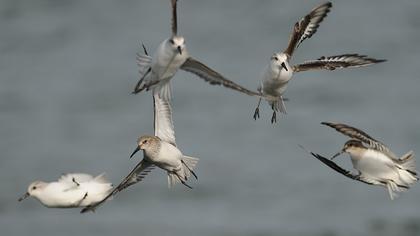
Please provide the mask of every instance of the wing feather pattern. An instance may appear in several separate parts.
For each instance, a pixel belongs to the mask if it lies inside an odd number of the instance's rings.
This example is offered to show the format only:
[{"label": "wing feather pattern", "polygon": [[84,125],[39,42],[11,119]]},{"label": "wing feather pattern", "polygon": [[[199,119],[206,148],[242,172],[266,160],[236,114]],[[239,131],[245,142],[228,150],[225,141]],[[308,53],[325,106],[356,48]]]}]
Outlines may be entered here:
[{"label": "wing feather pattern", "polygon": [[387,155],[396,160],[399,158],[384,144],[377,140],[373,138],[369,135],[361,130],[358,129],[345,124],[337,123],[325,122],[320,123],[335,129],[337,131],[349,137],[360,141],[368,145],[368,147],[374,149],[383,153]]},{"label": "wing feather pattern", "polygon": [[223,85],[223,86],[251,96],[262,96],[260,93],[249,90],[243,87],[238,84],[223,77],[222,75],[208,67],[202,63],[190,57],[186,61],[181,67],[182,70],[192,73],[203,79],[208,82],[212,85]]},{"label": "wing feather pattern", "polygon": [[378,63],[384,62],[387,60],[377,59],[371,58],[365,55],[353,54],[344,54],[340,55],[324,57],[324,56],[316,60],[310,60],[298,65],[293,66],[293,71],[298,72],[312,70],[318,70],[323,69],[328,70],[332,70],[344,68],[354,68],[359,67],[366,66]]},{"label": "wing feather pattern", "polygon": [[304,17],[299,21],[295,23],[293,31],[291,37],[290,37],[288,46],[284,52],[291,57],[295,49],[297,49],[302,42],[307,39],[313,36],[316,32],[320,24],[327,15],[330,10],[332,6],[332,2],[327,2],[313,9],[309,14]]}]

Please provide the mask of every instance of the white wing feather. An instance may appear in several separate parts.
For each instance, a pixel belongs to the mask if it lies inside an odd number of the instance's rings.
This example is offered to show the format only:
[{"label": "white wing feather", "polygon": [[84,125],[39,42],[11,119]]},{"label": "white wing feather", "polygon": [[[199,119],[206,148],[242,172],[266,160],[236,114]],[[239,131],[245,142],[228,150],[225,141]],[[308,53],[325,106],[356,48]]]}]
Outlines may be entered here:
[{"label": "white wing feather", "polygon": [[166,142],[170,143],[176,146],[174,127],[172,119],[172,111],[171,106],[169,100],[160,97],[158,92],[153,94],[154,102],[154,135],[158,137],[162,140]]}]

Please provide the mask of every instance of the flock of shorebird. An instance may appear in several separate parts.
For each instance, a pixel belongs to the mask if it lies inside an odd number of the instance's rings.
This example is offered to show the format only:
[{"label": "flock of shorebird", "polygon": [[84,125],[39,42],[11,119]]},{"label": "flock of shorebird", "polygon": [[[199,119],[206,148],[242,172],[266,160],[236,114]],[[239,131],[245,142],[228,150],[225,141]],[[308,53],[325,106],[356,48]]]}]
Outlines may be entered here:
[{"label": "flock of shorebird", "polygon": [[[172,121],[170,80],[179,69],[190,72],[213,85],[222,85],[226,87],[258,98],[258,104],[253,115],[254,119],[259,118],[259,109],[262,98],[267,101],[273,111],[271,122],[275,124],[277,112],[286,113],[283,95],[292,76],[296,72],[320,69],[333,70],[341,68],[350,68],[370,65],[384,61],[357,54],[347,54],[323,57],[296,65],[290,65],[290,60],[294,52],[304,40],[315,34],[320,24],[327,15],[332,6],[332,2],[327,2],[315,8],[311,12],[295,23],[288,45],[283,52],[274,53],[262,72],[260,85],[255,92],[247,89],[228,79],[199,61],[190,56],[186,48],[184,37],[178,35],[177,24],[177,0],[171,0],[172,8],[172,35],[161,43],[151,58],[143,44],[144,53],[137,54],[137,62],[139,69],[140,79],[134,89],[133,93],[152,90],[154,105],[154,135],[139,136],[136,148],[130,157],[134,156],[138,151],[143,150],[144,157],[116,188],[104,178],[103,174],[96,177],[80,173],[67,174],[60,177],[59,181],[47,183],[40,181],[36,181],[30,184],[25,195],[18,200],[20,201],[29,196],[36,197],[44,206],[61,208],[84,207],[81,212],[93,211],[100,205],[124,189],[140,181],[155,167],[159,167],[167,172],[169,188],[175,184],[180,183],[189,188],[187,181],[192,176],[197,179],[197,175],[193,170],[199,158],[185,156],[176,145],[174,127]],[[392,200],[398,192],[409,189],[418,179],[415,167],[414,153],[411,151],[399,158],[386,146],[359,129],[340,123],[321,122],[324,124],[351,138],[344,145],[341,151],[329,159],[313,152],[309,153],[334,170],[352,179],[373,185],[377,185],[386,187]],[[345,170],[332,161],[336,157],[344,153],[349,153],[355,173]]]}]

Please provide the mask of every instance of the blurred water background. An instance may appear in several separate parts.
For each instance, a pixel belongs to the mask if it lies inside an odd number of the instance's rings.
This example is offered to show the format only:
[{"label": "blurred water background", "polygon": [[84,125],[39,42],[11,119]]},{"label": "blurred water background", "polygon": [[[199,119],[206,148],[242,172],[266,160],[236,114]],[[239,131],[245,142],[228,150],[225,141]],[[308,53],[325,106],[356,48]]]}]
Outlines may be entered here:
[{"label": "blurred water background", "polygon": [[[246,236],[251,235],[354,235],[409,236],[420,235],[419,185],[392,202],[384,189],[355,182],[337,174],[306,154],[297,144],[328,156],[338,151],[346,140],[341,134],[320,125],[320,121],[339,121],[359,127],[390,146],[398,155],[412,149],[420,153],[420,105],[419,80],[420,2],[416,0],[387,1],[334,1],[332,10],[313,37],[302,44],[295,54],[294,63],[323,56],[354,52],[387,59],[386,63],[360,69],[312,72],[296,74],[288,89],[288,115],[282,116],[276,125],[270,124],[271,111],[266,103],[261,108],[261,120],[251,119],[258,99],[204,83],[190,74],[180,71],[173,80],[173,94],[174,120],[178,145],[185,154],[201,158],[197,170],[199,182],[192,182],[193,191],[179,185],[168,191],[165,172],[157,169],[141,183],[126,190],[92,214],[80,215],[77,209],[46,209],[33,199],[18,203],[17,198],[25,192],[29,182],[38,179],[53,181],[66,172],[105,173],[116,185],[142,157],[128,159],[138,135],[153,133],[152,97],[148,94],[130,95],[138,79],[135,55],[144,43],[152,52],[170,33],[170,1],[120,0],[65,1],[61,0],[0,0],[0,124],[1,134],[0,185],[0,221],[1,235],[202,235]],[[207,1],[179,0],[179,33],[186,37],[189,53],[245,87],[256,89],[260,72],[273,53],[286,47],[293,24],[321,2],[317,1],[243,0],[215,0]],[[347,168],[351,167],[348,157],[337,161]]]}]

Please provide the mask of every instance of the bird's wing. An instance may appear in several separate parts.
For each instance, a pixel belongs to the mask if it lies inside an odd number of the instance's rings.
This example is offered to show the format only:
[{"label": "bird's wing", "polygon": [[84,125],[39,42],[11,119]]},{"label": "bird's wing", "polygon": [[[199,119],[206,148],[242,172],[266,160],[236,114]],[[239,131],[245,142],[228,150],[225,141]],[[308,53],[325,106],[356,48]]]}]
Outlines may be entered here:
[{"label": "bird's wing", "polygon": [[172,33],[173,35],[177,35],[177,0],[171,0],[172,12]]},{"label": "bird's wing", "polygon": [[110,193],[102,200],[94,204],[90,205],[86,207],[81,210],[81,214],[89,211],[94,211],[99,205],[103,204],[106,200],[115,195],[129,186],[141,181],[155,166],[149,162],[144,159],[129,173],[129,174],[118,186],[113,189],[111,193]]},{"label": "bird's wing", "polygon": [[77,183],[81,183],[90,181],[95,178],[91,175],[83,173],[66,173],[68,174],[64,174],[59,177],[58,182],[65,184],[72,185],[74,185],[73,178]]},{"label": "bird's wing", "polygon": [[293,31],[291,37],[290,37],[288,46],[284,52],[291,57],[295,49],[298,48],[301,43],[306,39],[312,37],[313,34],[315,34],[322,20],[326,17],[332,6],[332,2],[327,2],[313,9],[309,14],[304,17],[299,21],[295,23]]},{"label": "bird's wing", "polygon": [[378,63],[384,62],[387,60],[381,60],[370,58],[365,55],[353,54],[344,54],[340,55],[324,57],[324,56],[316,60],[310,60],[298,65],[293,66],[293,71],[298,72],[312,70],[320,70],[318,69],[332,70],[344,68],[350,68],[366,66]]},{"label": "bird's wing", "polygon": [[398,157],[385,145],[379,141],[373,138],[366,133],[358,129],[345,124],[340,123],[322,122],[321,124],[328,126],[335,129],[337,131],[349,137],[360,141],[368,145],[368,147],[381,152],[390,157],[396,160]]},{"label": "bird's wing", "polygon": [[134,95],[140,92],[145,89],[145,87],[148,82],[149,81],[145,81],[146,76],[151,72],[152,57],[149,56],[146,48],[143,44],[142,46],[144,51],[144,53],[137,53],[136,59],[138,67],[139,67],[139,76],[140,78],[135,87],[133,91]]},{"label": "bird's wing", "polygon": [[383,185],[383,183],[373,179],[371,179],[362,175],[355,175],[353,174],[349,171],[344,169],[339,166],[334,162],[318,154],[311,152],[309,153],[312,155],[323,163],[328,166],[332,169],[341,174],[351,179],[352,179],[371,185]]},{"label": "bird's wing", "polygon": [[222,85],[225,87],[244,93],[253,96],[261,96],[261,94],[257,92],[251,91],[223,77],[222,75],[208,67],[202,63],[190,57],[189,57],[181,67],[182,70],[192,73],[203,79],[208,82],[212,85]]},{"label": "bird's wing", "polygon": [[137,53],[136,56],[136,61],[139,68],[139,74],[140,78],[143,78],[148,72],[149,69],[150,71],[152,61],[152,57],[148,55],[146,48],[145,48],[143,44],[144,53]]},{"label": "bird's wing", "polygon": [[160,97],[158,92],[153,92],[154,108],[154,135],[158,137],[162,140],[166,142],[170,143],[176,146],[174,127],[172,119],[172,111],[171,106],[169,100]]}]

